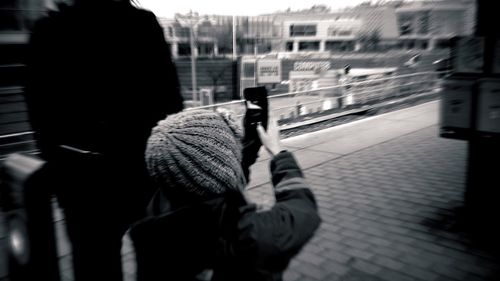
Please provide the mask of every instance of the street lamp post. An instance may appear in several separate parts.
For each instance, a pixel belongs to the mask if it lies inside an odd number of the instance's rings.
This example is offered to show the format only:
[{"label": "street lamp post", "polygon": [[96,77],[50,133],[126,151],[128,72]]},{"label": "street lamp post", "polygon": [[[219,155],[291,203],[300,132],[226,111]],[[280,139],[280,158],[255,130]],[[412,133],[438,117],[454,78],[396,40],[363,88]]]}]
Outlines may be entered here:
[{"label": "street lamp post", "polygon": [[194,26],[190,24],[190,38],[191,58],[191,69],[192,89],[192,95],[193,102],[194,104],[197,100],[197,85],[196,64],[196,51],[195,51],[197,47],[194,38]]},{"label": "street lamp post", "polygon": [[236,30],[236,21],[237,19],[235,15],[233,15],[232,20],[232,57],[233,61],[236,61],[237,59],[237,55]]}]

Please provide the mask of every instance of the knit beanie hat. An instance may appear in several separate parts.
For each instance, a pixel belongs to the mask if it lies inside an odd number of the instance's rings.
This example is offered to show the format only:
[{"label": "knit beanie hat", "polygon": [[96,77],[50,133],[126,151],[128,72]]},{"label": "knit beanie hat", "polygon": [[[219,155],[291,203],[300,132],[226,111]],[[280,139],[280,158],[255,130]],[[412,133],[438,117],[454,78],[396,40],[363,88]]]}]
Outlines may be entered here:
[{"label": "knit beanie hat", "polygon": [[241,147],[242,129],[233,112],[221,108],[216,111],[202,110],[189,110],[168,116],[165,120],[160,121],[153,129],[146,148],[145,157],[149,174],[161,189],[182,189],[190,193],[205,197],[224,193],[230,189],[238,189],[246,185],[241,164]]}]

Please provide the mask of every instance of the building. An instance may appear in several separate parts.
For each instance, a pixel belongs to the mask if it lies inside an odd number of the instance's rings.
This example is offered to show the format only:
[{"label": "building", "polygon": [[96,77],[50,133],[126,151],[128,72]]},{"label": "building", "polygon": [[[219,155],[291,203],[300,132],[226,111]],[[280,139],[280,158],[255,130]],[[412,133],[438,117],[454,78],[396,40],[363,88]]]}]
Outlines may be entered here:
[{"label": "building", "polygon": [[351,17],[339,17],[329,20],[310,20],[306,21],[302,20],[286,21],[282,23],[284,47],[285,51],[291,52],[308,51],[317,51],[321,52],[328,51],[354,51],[356,44],[356,38],[361,29],[362,22],[359,18]]},{"label": "building", "polygon": [[402,49],[423,49],[448,48],[450,39],[456,36],[469,35],[473,34],[475,18],[475,1],[471,0],[447,0],[443,1],[418,1],[406,3],[395,8],[399,32],[399,43]]},{"label": "building", "polygon": [[[176,57],[188,56],[191,54],[190,41],[190,31],[192,26],[194,33],[194,39],[197,47],[194,51],[195,56],[207,57],[230,56],[233,51],[233,36],[236,37],[237,53],[242,54],[266,53],[273,50],[275,42],[281,38],[281,27],[276,22],[273,16],[258,16],[254,17],[242,16],[237,17],[217,15],[207,15],[203,16],[193,13],[194,14],[183,15],[177,14],[174,19],[160,18],[159,20],[164,29],[166,39],[170,43],[173,56]],[[236,29],[233,34],[233,18],[236,22]]]},{"label": "building", "polygon": [[[379,4],[362,4],[354,7],[336,11],[332,11],[325,6],[314,6],[310,9],[299,11],[288,11],[251,17],[240,16],[236,17],[236,30],[233,34],[236,38],[238,54],[260,54],[274,52],[327,52],[331,53],[384,51],[390,49],[404,49],[429,50],[449,47],[449,41],[452,37],[472,34],[475,20],[475,0],[403,1],[384,1]],[[212,15],[204,17],[212,22],[212,27],[200,28],[200,46],[198,52],[208,55],[226,54],[232,52],[232,25],[233,17]],[[189,38],[188,33],[171,37],[172,44],[185,44]],[[186,55],[191,53],[180,45],[172,50],[175,55]],[[166,26],[179,21],[182,16],[178,15],[174,20],[165,20]],[[194,13],[193,20],[198,21],[203,18]]]}]

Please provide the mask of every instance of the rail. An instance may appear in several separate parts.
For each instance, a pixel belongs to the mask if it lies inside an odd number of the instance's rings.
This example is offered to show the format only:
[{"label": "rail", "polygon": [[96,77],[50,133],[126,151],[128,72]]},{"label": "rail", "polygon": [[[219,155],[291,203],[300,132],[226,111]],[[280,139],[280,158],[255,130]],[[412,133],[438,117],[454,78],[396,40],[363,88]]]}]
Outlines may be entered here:
[{"label": "rail", "polygon": [[[441,76],[447,73],[439,72],[420,72],[416,73],[379,78],[308,90],[292,92],[269,96],[270,110],[277,120],[293,119],[301,116],[313,118],[316,116],[330,112],[337,113],[357,107],[365,106],[386,100],[401,98],[425,92],[434,92],[440,88]],[[244,115],[244,99],[222,103],[193,107],[187,110],[198,109],[215,109],[220,107],[234,110],[238,116]],[[279,122],[283,124],[286,122]]]},{"label": "rail", "polygon": [[[421,72],[355,82],[309,90],[292,92],[269,96],[270,110],[277,120],[281,130],[293,127],[297,127],[295,123],[304,122],[310,123],[316,120],[324,120],[331,116],[335,117],[352,114],[360,109],[365,110],[383,102],[410,97],[418,94],[433,93],[440,88],[443,74],[442,72]],[[30,147],[24,152],[36,153],[32,130],[5,135],[0,135],[0,160],[4,159],[8,152],[15,151],[22,147]],[[238,116],[242,117],[245,111],[244,100],[236,100],[228,102],[188,108],[187,110],[200,109],[215,109],[221,107],[235,111]]]}]

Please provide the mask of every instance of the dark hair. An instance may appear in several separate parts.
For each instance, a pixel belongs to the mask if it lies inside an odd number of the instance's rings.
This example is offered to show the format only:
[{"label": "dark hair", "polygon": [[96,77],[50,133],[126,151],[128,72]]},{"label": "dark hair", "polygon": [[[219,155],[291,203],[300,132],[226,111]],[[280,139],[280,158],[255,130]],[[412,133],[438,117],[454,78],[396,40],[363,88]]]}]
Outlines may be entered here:
[{"label": "dark hair", "polygon": [[83,4],[97,4],[102,3],[107,1],[110,2],[126,2],[126,3],[139,5],[139,1],[137,0],[73,0],[74,4],[78,4],[76,5]]}]

